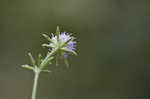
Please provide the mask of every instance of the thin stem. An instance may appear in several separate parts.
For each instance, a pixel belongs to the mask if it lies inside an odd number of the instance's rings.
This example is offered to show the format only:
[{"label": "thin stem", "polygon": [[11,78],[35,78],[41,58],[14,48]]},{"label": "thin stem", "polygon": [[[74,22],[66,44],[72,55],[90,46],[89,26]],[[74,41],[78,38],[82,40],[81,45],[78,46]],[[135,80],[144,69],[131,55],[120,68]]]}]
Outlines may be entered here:
[{"label": "thin stem", "polygon": [[58,48],[57,48],[53,50],[52,51],[52,52],[48,54],[47,55],[40,65],[40,68],[36,67],[35,68],[34,72],[35,74],[33,87],[32,94],[32,98],[30,99],[36,99],[36,94],[37,90],[38,80],[40,72],[43,68],[45,62],[58,51]]},{"label": "thin stem", "polygon": [[39,74],[38,72],[35,72],[34,82],[33,87],[32,94],[32,98],[30,99],[36,99],[36,95],[38,82]]}]

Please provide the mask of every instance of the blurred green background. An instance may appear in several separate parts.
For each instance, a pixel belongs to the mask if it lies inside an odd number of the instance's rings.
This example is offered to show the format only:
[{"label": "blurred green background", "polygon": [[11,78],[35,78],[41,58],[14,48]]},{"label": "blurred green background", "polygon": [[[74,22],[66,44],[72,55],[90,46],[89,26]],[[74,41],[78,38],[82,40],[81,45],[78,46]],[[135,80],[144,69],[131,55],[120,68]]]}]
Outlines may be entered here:
[{"label": "blurred green background", "polygon": [[150,85],[150,0],[0,0],[0,72],[0,99],[30,99],[31,95],[33,79],[33,73],[29,71],[22,69],[20,65],[30,63],[27,54],[30,51],[36,58],[38,53],[46,54],[47,50],[42,48],[41,44],[47,41],[40,35],[45,32],[55,32],[57,25],[60,25],[61,30],[64,31],[73,32],[73,34],[77,39],[77,48],[78,56],[73,56],[69,58],[71,66],[70,70],[67,70],[63,64],[58,67],[54,65],[49,66],[49,69],[55,71],[49,74],[42,74],[39,82],[37,99],[109,99],[149,99]]}]

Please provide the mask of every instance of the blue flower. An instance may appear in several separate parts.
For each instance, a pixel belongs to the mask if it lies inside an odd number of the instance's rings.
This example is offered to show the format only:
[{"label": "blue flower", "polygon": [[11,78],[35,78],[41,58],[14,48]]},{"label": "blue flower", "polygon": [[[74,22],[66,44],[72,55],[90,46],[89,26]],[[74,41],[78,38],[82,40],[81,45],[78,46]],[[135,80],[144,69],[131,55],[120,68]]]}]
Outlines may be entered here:
[{"label": "blue flower", "polygon": [[43,35],[49,42],[49,44],[43,44],[42,46],[50,48],[51,53],[56,52],[55,54],[56,58],[56,65],[58,64],[60,56],[62,58],[63,58],[64,61],[67,66],[68,66],[68,63],[66,58],[68,58],[68,55],[71,53],[75,55],[77,55],[76,51],[75,53],[76,48],[76,44],[75,37],[74,37],[70,34],[65,32],[61,32],[59,31],[59,27],[57,27],[56,31],[56,35],[52,34],[52,36],[50,37],[47,35],[43,34]]},{"label": "blue flower", "polygon": [[[57,47],[60,46],[60,49],[63,51],[65,52],[63,53],[65,57],[67,57],[69,53],[67,52],[73,52],[73,54],[75,54],[74,50],[77,48],[75,48],[76,46],[76,42],[74,41],[75,39],[76,38],[70,35],[70,34],[65,32],[61,32],[59,35],[59,42],[57,39],[57,35],[52,35],[51,40],[54,42],[52,43],[51,43],[48,45],[52,47],[52,50]],[[66,42],[67,42],[64,46],[62,45]]]},{"label": "blue flower", "polygon": [[[55,48],[58,47],[60,43],[60,46],[62,46],[62,48],[61,49],[75,50],[75,47],[76,47],[76,42],[74,40],[76,38],[70,35],[69,33],[63,32],[59,34],[59,42],[57,41],[57,36],[52,34],[51,40],[54,42],[49,44],[49,46],[51,46],[52,48]],[[63,46],[62,45],[65,43],[66,41],[67,43]],[[69,42],[67,42],[68,40],[70,40]],[[71,40],[70,40],[71,39]]]}]

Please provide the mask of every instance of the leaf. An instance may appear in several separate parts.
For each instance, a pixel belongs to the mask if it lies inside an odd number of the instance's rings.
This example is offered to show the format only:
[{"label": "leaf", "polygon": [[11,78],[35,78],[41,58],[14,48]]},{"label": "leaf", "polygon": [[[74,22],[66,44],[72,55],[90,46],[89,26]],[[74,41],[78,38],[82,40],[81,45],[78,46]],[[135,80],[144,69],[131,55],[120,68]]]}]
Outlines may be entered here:
[{"label": "leaf", "polygon": [[32,57],[31,53],[28,53],[28,55],[33,66],[37,65],[35,63],[35,61],[33,57]]},{"label": "leaf", "polygon": [[48,35],[44,34],[42,34],[43,37],[52,43],[54,43],[50,38]]},{"label": "leaf", "polygon": [[34,70],[35,69],[31,66],[27,65],[22,65],[23,68],[30,70]]},{"label": "leaf", "polygon": [[72,40],[72,38],[70,38],[70,39],[63,43],[61,47],[64,47],[68,42]]},{"label": "leaf", "polygon": [[40,53],[38,56],[38,65],[39,67],[42,61],[42,55]]},{"label": "leaf", "polygon": [[67,52],[71,53],[75,55],[77,55],[77,53],[75,51],[67,49],[68,48],[61,48],[61,50]]},{"label": "leaf", "polygon": [[57,42],[59,42],[59,38],[60,32],[59,26],[57,26],[56,31],[57,38]]},{"label": "leaf", "polygon": [[53,47],[47,44],[42,44],[43,47],[53,48]]}]

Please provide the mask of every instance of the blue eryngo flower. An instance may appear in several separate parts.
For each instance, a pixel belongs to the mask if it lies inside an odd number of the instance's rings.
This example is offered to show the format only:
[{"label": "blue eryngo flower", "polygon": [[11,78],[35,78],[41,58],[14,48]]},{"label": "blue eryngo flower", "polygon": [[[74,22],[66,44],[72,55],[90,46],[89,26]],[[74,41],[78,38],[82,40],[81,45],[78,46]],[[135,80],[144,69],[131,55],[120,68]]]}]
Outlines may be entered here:
[{"label": "blue eryngo flower", "polygon": [[51,51],[56,50],[57,50],[56,57],[56,64],[58,59],[60,56],[64,59],[64,61],[67,65],[67,61],[66,59],[70,53],[75,54],[73,55],[77,55],[75,51],[76,47],[76,44],[75,37],[74,37],[70,34],[65,32],[61,32],[60,34],[59,30],[59,26],[58,28],[57,26],[56,35],[54,34],[53,33],[51,37],[50,37],[44,34],[43,35],[46,39],[50,41],[50,43],[48,44],[43,44],[43,46],[49,47]]},{"label": "blue eryngo flower", "polygon": [[[68,50],[71,50],[74,51],[76,46],[76,42],[74,41],[75,40],[75,37],[71,36],[69,33],[64,32],[60,33],[60,35],[59,35],[59,41],[57,41],[57,36],[56,35],[52,35],[51,39],[54,42],[49,44],[49,46],[50,46],[53,48],[60,46],[61,47],[61,49],[68,49]],[[67,42],[66,45],[65,42]],[[68,41],[68,42],[67,41]],[[64,44],[64,45],[63,45]]]}]

